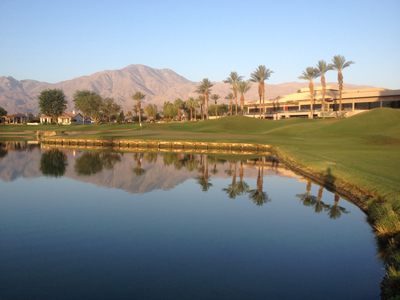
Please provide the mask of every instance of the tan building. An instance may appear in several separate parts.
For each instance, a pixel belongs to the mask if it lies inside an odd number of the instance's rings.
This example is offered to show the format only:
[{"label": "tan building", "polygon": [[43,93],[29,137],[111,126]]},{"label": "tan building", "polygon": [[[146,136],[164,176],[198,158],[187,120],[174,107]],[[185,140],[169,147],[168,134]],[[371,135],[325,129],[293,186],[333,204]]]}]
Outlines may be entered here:
[{"label": "tan building", "polygon": [[[349,89],[343,88],[342,97],[342,110],[345,117],[353,115],[363,111],[375,108],[382,107],[400,108],[400,90],[392,90],[381,88],[359,89]],[[300,117],[305,118],[311,118],[310,106],[310,97],[309,88],[303,88],[298,93],[277,97],[277,99],[270,99],[265,101],[266,115],[266,119],[276,119]],[[325,108],[326,116],[336,117],[339,109],[339,88],[334,86],[327,86],[325,99],[326,103]],[[314,87],[314,93],[313,118],[322,117],[322,87]],[[257,101],[246,101],[245,104],[248,108],[247,116],[259,118],[260,111],[261,107],[258,99]]]}]

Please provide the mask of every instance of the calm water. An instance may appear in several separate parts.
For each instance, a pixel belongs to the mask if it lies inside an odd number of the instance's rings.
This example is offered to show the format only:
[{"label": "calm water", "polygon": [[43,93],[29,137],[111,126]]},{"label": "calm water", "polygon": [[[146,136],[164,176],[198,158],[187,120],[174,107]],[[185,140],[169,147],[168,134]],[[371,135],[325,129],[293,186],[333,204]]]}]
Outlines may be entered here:
[{"label": "calm water", "polygon": [[379,299],[379,285],[384,274],[383,265],[377,257],[376,245],[371,228],[365,220],[365,216],[356,206],[328,191],[299,177],[270,157],[240,157],[204,154],[87,152],[68,149],[53,150],[3,142],[0,154],[0,299]]}]

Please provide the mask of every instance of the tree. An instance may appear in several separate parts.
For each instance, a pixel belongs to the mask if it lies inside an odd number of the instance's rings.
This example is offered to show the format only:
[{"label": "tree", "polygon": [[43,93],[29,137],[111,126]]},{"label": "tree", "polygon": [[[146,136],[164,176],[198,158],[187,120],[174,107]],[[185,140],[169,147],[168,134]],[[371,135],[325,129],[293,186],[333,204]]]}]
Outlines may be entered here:
[{"label": "tree", "polygon": [[179,98],[177,98],[176,100],[175,98],[174,105],[177,109],[178,115],[178,120],[181,121],[181,111],[184,107],[184,105],[183,101]]},{"label": "tree", "polygon": [[[200,108],[200,112],[202,113],[202,118],[204,121],[204,112],[203,114],[204,100],[203,95],[199,95],[197,99],[195,99],[195,100],[197,104],[196,103],[196,108]],[[195,109],[195,121],[197,121],[197,114]]]},{"label": "tree", "polygon": [[146,96],[146,95],[139,91],[137,91],[133,96],[132,94],[132,99],[137,101],[137,106],[139,113],[139,123],[141,123],[141,102]]},{"label": "tree", "polygon": [[162,113],[165,119],[166,118],[175,118],[173,117],[177,116],[177,109],[173,104],[168,101],[166,103],[165,101],[163,107],[163,111]]},{"label": "tree", "polygon": [[351,61],[347,61],[346,63],[345,57],[340,55],[336,55],[332,60],[333,64],[330,64],[334,69],[338,71],[338,75],[339,93],[339,115],[341,118],[342,114],[342,99],[343,81],[343,77],[342,70],[347,67],[348,67],[355,62]]},{"label": "tree", "polygon": [[120,123],[124,122],[125,118],[123,111],[122,110],[118,116],[117,116],[116,120],[118,124],[122,124]]},{"label": "tree", "polygon": [[138,113],[138,109],[137,105],[134,105],[132,110],[134,111],[132,112],[135,112],[136,117]]},{"label": "tree", "polygon": [[56,149],[49,151],[42,154],[40,162],[40,171],[41,171],[43,175],[54,177],[60,177],[64,175],[66,170],[67,162],[67,156],[62,152],[57,149]]},{"label": "tree", "polygon": [[224,114],[229,112],[229,106],[226,104],[221,104],[219,105],[218,106],[218,110],[221,116],[224,115]]},{"label": "tree", "polygon": [[41,112],[51,117],[54,122],[59,125],[58,121],[58,117],[67,109],[67,104],[66,97],[63,91],[59,89],[48,89],[43,91],[42,91],[38,97],[39,101],[39,107],[41,110]]},{"label": "tree", "polygon": [[216,94],[212,94],[211,97],[211,99],[215,101],[215,114],[216,118],[218,117],[217,108],[217,102],[220,97],[220,96]]},{"label": "tree", "polygon": [[157,106],[154,104],[150,104],[144,108],[144,110],[146,113],[146,114],[149,118],[153,118],[155,120],[157,119],[157,115],[158,111]]},{"label": "tree", "polygon": [[241,109],[241,113],[243,116],[244,106],[244,94],[251,88],[251,84],[250,81],[239,81],[234,84],[235,89],[241,94],[240,103]]},{"label": "tree", "polygon": [[193,119],[193,115],[192,110],[195,109],[195,101],[193,97],[189,97],[186,101],[185,103],[185,107],[189,109],[190,111],[190,120],[192,121]]},{"label": "tree", "polygon": [[95,119],[96,125],[100,120],[100,113],[101,107],[103,103],[101,96],[94,92],[87,90],[77,90],[73,96],[73,100],[76,108],[82,112],[83,116],[83,124],[85,124],[85,120],[87,116],[91,117]]},{"label": "tree", "polygon": [[117,113],[121,111],[121,107],[115,103],[113,98],[106,98],[102,100],[102,105],[101,103],[100,109],[102,113],[102,116],[104,120],[109,120],[111,115],[117,114]]},{"label": "tree", "polygon": [[232,107],[234,96],[232,93],[229,93],[225,98],[225,99],[230,101],[230,115],[231,115],[233,114]]},{"label": "tree", "polygon": [[232,85],[232,88],[235,99],[236,115],[238,114],[237,107],[237,94],[236,83],[243,80],[243,76],[239,76],[237,73],[232,71],[226,80],[222,81],[225,83],[228,83]]},{"label": "tree", "polygon": [[327,208],[328,212],[328,215],[330,219],[339,219],[342,213],[347,214],[351,213],[349,212],[351,211],[347,211],[344,207],[338,206],[338,203],[340,198],[339,196],[335,194],[334,199],[334,205],[330,206]]},{"label": "tree", "polygon": [[326,87],[325,76],[324,74],[328,71],[333,69],[333,67],[331,64],[329,65],[328,66],[324,60],[320,60],[316,66],[317,66],[317,70],[318,74],[321,78],[322,92],[323,95],[322,100],[322,106],[323,118],[325,118],[325,99]]},{"label": "tree", "polygon": [[[209,93],[211,92],[211,88],[213,85],[209,80],[208,78],[204,78],[202,82],[198,88],[195,92],[200,93],[198,94],[203,93],[201,94],[205,97],[206,103],[206,109],[207,113],[208,111]],[[203,104],[204,106],[204,102],[203,100]],[[203,110],[204,112],[204,109]],[[207,117],[208,119],[208,116]],[[204,120],[204,117],[203,118]]]},{"label": "tree", "polygon": [[6,116],[8,112],[2,107],[0,107],[0,118],[2,116]]},{"label": "tree", "polygon": [[[261,97],[262,99],[263,120],[264,118],[265,120],[265,102],[264,97],[265,99],[265,93],[264,80],[267,80],[273,72],[272,70],[268,69],[263,65],[259,65],[257,69],[249,76],[251,77],[250,81],[253,82],[258,82],[259,84],[258,90],[260,101],[260,107],[261,105]],[[260,111],[260,119],[261,117],[261,109]]]},{"label": "tree", "polygon": [[314,95],[314,91],[313,80],[319,77],[320,75],[318,69],[317,69],[313,67],[307,67],[305,71],[303,71],[302,76],[297,77],[300,79],[309,80],[309,84],[310,100],[310,109],[311,117],[313,120],[313,111]]},{"label": "tree", "polygon": [[200,86],[199,85],[195,91],[195,92],[199,94],[198,99],[200,105],[201,111],[201,119],[204,120],[204,115],[205,99],[206,99],[205,94],[205,87],[201,85]]}]

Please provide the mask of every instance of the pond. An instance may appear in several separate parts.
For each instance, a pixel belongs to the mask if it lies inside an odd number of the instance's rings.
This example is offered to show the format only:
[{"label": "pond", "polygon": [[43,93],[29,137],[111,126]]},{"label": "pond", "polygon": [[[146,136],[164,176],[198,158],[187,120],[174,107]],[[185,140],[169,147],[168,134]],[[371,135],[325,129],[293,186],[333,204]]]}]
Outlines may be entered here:
[{"label": "pond", "polygon": [[3,142],[0,147],[0,215],[0,299],[316,299],[378,299],[385,267],[379,258],[373,233],[362,211],[352,203],[297,175],[270,156],[237,156],[218,153],[153,153],[57,148],[21,143]]}]

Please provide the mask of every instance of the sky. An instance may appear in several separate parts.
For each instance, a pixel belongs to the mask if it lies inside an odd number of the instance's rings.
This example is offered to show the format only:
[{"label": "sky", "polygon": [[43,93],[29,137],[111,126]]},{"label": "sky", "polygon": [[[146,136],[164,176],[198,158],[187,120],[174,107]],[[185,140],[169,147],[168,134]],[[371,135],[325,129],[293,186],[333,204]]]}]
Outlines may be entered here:
[{"label": "sky", "polygon": [[[260,65],[264,65],[274,72],[266,83],[277,84],[296,81],[301,82],[298,78],[307,67],[316,65],[320,59],[330,63],[334,55],[343,55],[346,60],[356,62],[343,71],[345,83],[400,89],[400,0],[373,0],[297,1],[273,0],[221,1],[217,0],[185,1],[163,1],[159,0],[145,1],[74,1],[62,0],[42,1],[0,0],[0,76],[11,76],[18,80],[29,79],[54,83],[106,70],[121,69],[131,64],[141,64],[157,69],[167,68],[192,81],[201,81],[204,77],[214,81],[223,81],[232,70],[247,78]],[[337,82],[337,72],[331,71],[326,74],[327,82]]]}]

